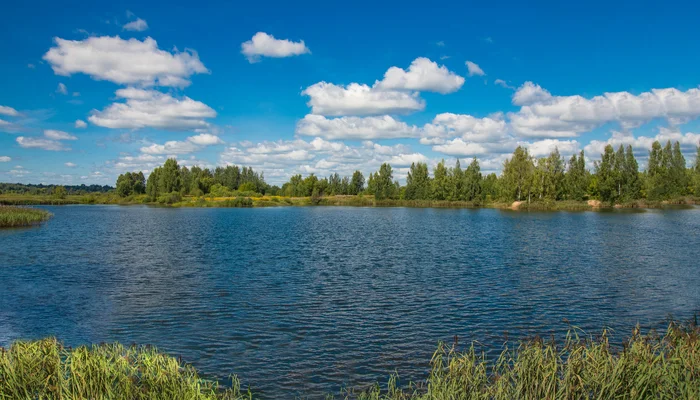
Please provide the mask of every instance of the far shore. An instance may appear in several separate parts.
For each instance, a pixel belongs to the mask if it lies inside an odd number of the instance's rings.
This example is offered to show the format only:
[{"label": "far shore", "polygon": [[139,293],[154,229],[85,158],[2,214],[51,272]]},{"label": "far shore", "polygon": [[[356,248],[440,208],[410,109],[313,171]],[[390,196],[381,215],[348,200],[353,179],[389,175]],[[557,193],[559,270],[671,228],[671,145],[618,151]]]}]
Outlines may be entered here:
[{"label": "far shore", "polygon": [[46,195],[20,195],[6,194],[0,195],[0,205],[28,206],[33,205],[107,204],[124,205],[147,205],[177,207],[235,207],[239,208],[252,207],[307,206],[337,206],[382,207],[433,208],[488,208],[519,211],[599,211],[617,209],[658,209],[684,207],[690,207],[700,204],[700,199],[691,196],[665,201],[657,201],[637,200],[619,204],[608,204],[597,200],[575,201],[558,201],[524,200],[512,202],[486,201],[481,202],[391,199],[376,200],[372,195],[362,195],[358,196],[346,195],[315,197],[253,196],[246,197],[182,196],[166,203],[152,201],[145,195],[121,197],[111,193],[87,195],[68,195],[61,197]]}]

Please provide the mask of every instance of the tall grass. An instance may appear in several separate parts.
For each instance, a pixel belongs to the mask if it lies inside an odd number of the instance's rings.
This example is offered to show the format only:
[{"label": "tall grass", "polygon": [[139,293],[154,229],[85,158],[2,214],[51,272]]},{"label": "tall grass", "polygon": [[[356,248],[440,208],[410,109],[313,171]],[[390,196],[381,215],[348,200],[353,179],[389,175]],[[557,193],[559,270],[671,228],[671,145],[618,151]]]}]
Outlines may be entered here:
[{"label": "tall grass", "polygon": [[29,226],[40,223],[49,219],[52,215],[52,214],[44,210],[22,207],[0,206],[0,228]]},{"label": "tall grass", "polygon": [[[384,387],[377,384],[365,390],[348,390],[340,398],[364,400],[422,400],[465,399],[503,400],[522,399],[700,399],[700,329],[694,324],[683,326],[672,324],[662,337],[653,333],[642,335],[637,331],[619,347],[611,346],[607,331],[597,338],[580,338],[574,329],[561,344],[537,339],[522,342],[516,347],[506,348],[494,362],[473,346],[459,352],[456,345],[440,344],[431,361],[431,370],[426,380],[401,387],[397,375],[393,375]],[[36,341],[17,341],[8,350],[0,349],[0,399],[240,399],[253,397],[250,391],[243,391],[237,378],[233,377],[231,386],[223,389],[213,382],[202,379],[194,368],[149,347],[124,347],[118,344],[104,345],[67,349],[53,338]],[[273,397],[290,397],[282,392]]]},{"label": "tall grass", "polygon": [[0,399],[126,399],[133,400],[160,399],[164,400],[177,399],[224,399],[228,400],[250,398],[250,394],[242,392],[237,377],[232,377],[232,386],[222,390],[217,383],[201,379],[194,368],[149,347],[125,347],[119,344],[103,345],[68,349],[52,338],[28,342],[19,341],[12,344],[9,350],[0,349]]},{"label": "tall grass", "polygon": [[459,352],[452,346],[440,345],[431,360],[431,371],[426,381],[403,389],[398,386],[395,374],[384,388],[378,385],[364,391],[347,393],[345,399],[378,400],[481,399],[505,400],[521,399],[700,399],[700,331],[696,325],[682,326],[672,324],[663,338],[653,334],[641,335],[637,329],[618,351],[611,348],[607,331],[596,339],[581,339],[575,332],[568,335],[563,344],[538,339],[522,342],[518,347],[504,350],[495,362],[490,362],[472,346],[464,352]]}]

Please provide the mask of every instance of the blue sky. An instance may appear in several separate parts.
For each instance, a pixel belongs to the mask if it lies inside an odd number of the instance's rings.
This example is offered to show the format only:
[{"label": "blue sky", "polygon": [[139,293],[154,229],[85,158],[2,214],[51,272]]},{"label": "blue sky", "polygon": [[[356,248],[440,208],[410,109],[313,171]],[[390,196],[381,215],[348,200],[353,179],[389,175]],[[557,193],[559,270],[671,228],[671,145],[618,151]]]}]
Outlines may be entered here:
[{"label": "blue sky", "polygon": [[690,163],[698,140],[700,43],[695,28],[699,6],[693,3],[588,2],[584,4],[556,2],[481,4],[353,2],[352,7],[336,2],[206,3],[193,8],[190,2],[44,2],[6,5],[0,15],[0,88],[0,182],[113,184],[118,174],[128,170],[148,171],[172,155],[185,165],[250,165],[265,172],[268,182],[282,183],[293,173],[350,174],[355,168],[368,172],[389,161],[401,180],[412,161],[437,162],[480,158],[484,171],[496,171],[517,145],[527,145],[534,155],[543,156],[556,147],[566,156],[583,148],[592,163],[606,143],[633,145],[642,162],[652,140],[680,140]]}]

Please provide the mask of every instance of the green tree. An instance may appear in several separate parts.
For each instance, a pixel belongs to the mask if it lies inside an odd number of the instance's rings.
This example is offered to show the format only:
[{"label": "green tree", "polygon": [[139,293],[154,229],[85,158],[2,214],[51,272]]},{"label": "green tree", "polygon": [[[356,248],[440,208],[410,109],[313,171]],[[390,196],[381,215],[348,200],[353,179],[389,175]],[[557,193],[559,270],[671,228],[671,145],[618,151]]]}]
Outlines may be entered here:
[{"label": "green tree", "polygon": [[464,172],[461,168],[459,159],[457,159],[454,167],[449,169],[448,174],[449,187],[448,194],[448,199],[452,201],[458,201],[464,199]]},{"label": "green tree", "polygon": [[151,172],[147,180],[146,189],[146,193],[152,202],[156,200],[160,194],[160,175],[162,168],[158,167],[151,171]]},{"label": "green tree", "polygon": [[182,182],[179,167],[175,159],[168,159],[164,164],[159,175],[159,192],[164,193],[180,192],[182,188]]},{"label": "green tree", "polygon": [[505,199],[520,201],[526,197],[530,202],[532,180],[534,169],[534,165],[526,147],[518,146],[514,152],[512,157],[504,162],[502,181],[502,194]]},{"label": "green tree", "polygon": [[613,148],[609,143],[605,148],[600,161],[595,162],[597,188],[602,201],[613,203],[618,197],[618,188],[615,170],[615,153]]},{"label": "green tree", "polygon": [[364,189],[365,180],[363,174],[357,169],[353,174],[349,187],[349,194],[353,195],[357,195],[361,193]]},{"label": "green tree", "polygon": [[433,171],[432,190],[432,194],[431,198],[435,200],[445,200],[447,197],[449,189],[448,188],[448,181],[447,170],[443,159],[437,165]]},{"label": "green tree", "polygon": [[494,173],[490,173],[483,179],[481,187],[482,187],[482,193],[486,201],[491,201],[499,197],[498,188],[498,176]]},{"label": "green tree", "polygon": [[464,172],[463,199],[467,201],[476,201],[482,198],[482,176],[479,163],[475,156],[472,161]]},{"label": "green tree", "polygon": [[412,163],[407,176],[404,198],[410,200],[421,200],[428,199],[430,196],[431,184],[427,164],[418,162],[420,163]]},{"label": "green tree", "polygon": [[133,181],[131,172],[127,172],[119,175],[116,184],[116,190],[117,194],[121,197],[125,197],[130,196],[133,192],[134,181]]},{"label": "green tree", "polygon": [[638,168],[638,163],[633,153],[632,146],[628,145],[626,149],[624,167],[623,173],[625,185],[625,195],[627,199],[637,199],[641,198],[641,188],[642,184]]},{"label": "green tree", "polygon": [[375,198],[379,200],[386,199],[390,199],[395,198],[397,192],[396,187],[393,181],[393,172],[391,166],[387,163],[383,163],[378,172],[379,173],[375,173],[375,194]]},{"label": "green tree", "polygon": [[585,199],[589,185],[589,173],[585,166],[585,158],[584,153],[582,150],[577,158],[576,153],[570,158],[567,170],[565,174],[566,198],[580,201]]},{"label": "green tree", "polygon": [[692,169],[693,177],[693,189],[695,197],[700,197],[700,143],[696,149],[696,158],[695,163]]}]

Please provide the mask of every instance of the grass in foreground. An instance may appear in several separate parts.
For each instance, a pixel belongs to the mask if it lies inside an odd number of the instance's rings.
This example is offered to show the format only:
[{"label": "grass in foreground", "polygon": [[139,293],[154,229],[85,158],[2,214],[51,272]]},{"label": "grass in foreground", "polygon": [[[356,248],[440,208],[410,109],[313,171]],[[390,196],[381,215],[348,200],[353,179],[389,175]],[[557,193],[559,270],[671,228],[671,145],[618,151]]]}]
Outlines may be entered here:
[{"label": "grass in foreground", "polygon": [[22,207],[18,207],[0,206],[0,228],[29,226],[41,223],[49,219],[52,215],[52,214],[44,210]]},{"label": "grass in foreground", "polygon": [[[664,337],[653,334],[641,335],[637,330],[618,352],[612,348],[606,331],[597,339],[582,339],[573,331],[561,345],[537,339],[523,342],[516,348],[505,350],[495,362],[490,362],[472,346],[465,352],[440,344],[431,361],[432,370],[425,381],[400,388],[397,376],[392,376],[385,387],[377,385],[363,391],[347,391],[342,397],[349,399],[375,400],[446,399],[700,399],[700,329],[695,325],[683,326],[671,324]],[[116,344],[66,349],[53,338],[29,342],[16,342],[7,350],[0,350],[0,399],[232,399],[253,398],[250,391],[241,391],[239,382],[234,376],[231,387],[222,389],[215,383],[200,378],[194,368],[148,347],[126,347]]]}]

